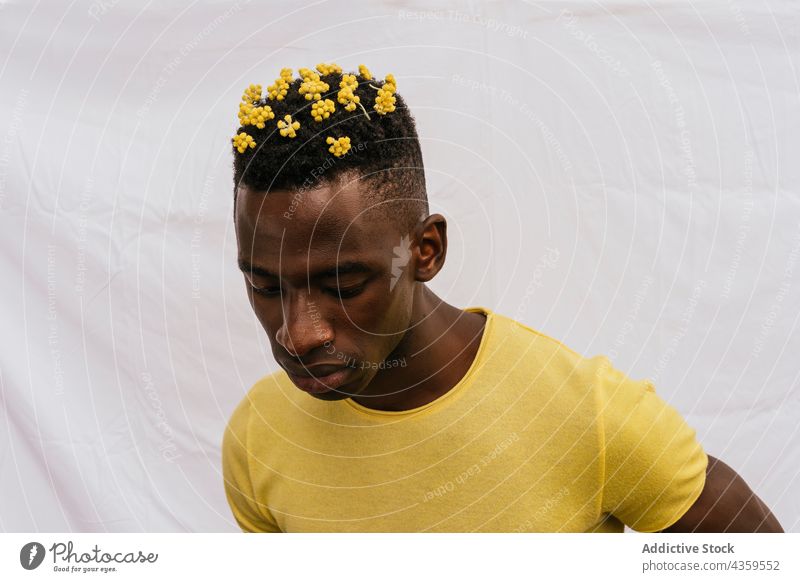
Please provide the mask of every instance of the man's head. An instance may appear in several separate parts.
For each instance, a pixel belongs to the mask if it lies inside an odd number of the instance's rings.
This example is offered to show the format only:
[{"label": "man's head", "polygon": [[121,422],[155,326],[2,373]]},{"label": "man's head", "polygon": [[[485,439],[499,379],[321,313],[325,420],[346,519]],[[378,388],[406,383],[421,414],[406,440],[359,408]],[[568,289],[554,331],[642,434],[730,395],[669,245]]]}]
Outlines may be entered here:
[{"label": "man's head", "polygon": [[[428,212],[423,161],[414,119],[401,96],[395,92],[395,111],[381,115],[372,108],[378,91],[386,82],[357,76],[358,86],[354,93],[362,105],[349,112],[337,99],[342,74],[321,75],[319,79],[331,88],[320,97],[334,101],[335,111],[320,123],[314,120],[311,113],[314,100],[308,100],[299,91],[303,79],[295,79],[288,86],[288,92],[282,100],[264,99],[263,103],[272,109],[275,118],[267,121],[263,130],[251,125],[238,128],[253,137],[257,146],[242,153],[233,148],[235,188],[244,185],[263,193],[291,190],[298,194],[322,184],[334,182],[341,174],[356,171],[363,182],[363,194],[379,212],[385,213],[408,230],[414,227],[420,215]],[[337,157],[329,151],[328,137],[345,137],[350,138],[351,150],[342,157]],[[294,138],[281,136],[277,124],[287,114],[300,123]]]},{"label": "man's head", "polygon": [[[401,97],[396,95],[396,110],[381,116],[371,109],[380,83],[360,77],[356,94],[371,116],[369,120],[360,107],[349,113],[340,104],[330,118],[318,124],[310,115],[311,102],[298,93],[300,79],[292,82],[284,101],[267,100],[278,120],[288,113],[301,124],[294,139],[279,135],[273,121],[260,130],[252,126],[239,128],[254,137],[258,147],[240,153],[235,149],[235,219],[240,267],[244,273],[251,305],[268,335],[276,361],[292,375],[321,377],[335,371],[344,378],[342,387],[333,379],[324,383],[335,388],[329,391],[313,379],[296,381],[320,399],[336,400],[360,393],[380,370],[393,363],[385,361],[396,349],[411,325],[413,301],[421,286],[441,269],[446,251],[446,223],[441,215],[429,216],[423,166],[414,120]],[[326,137],[349,136],[352,149],[341,158],[329,153]],[[331,86],[331,98],[335,100],[341,75],[333,74],[320,77]]]}]

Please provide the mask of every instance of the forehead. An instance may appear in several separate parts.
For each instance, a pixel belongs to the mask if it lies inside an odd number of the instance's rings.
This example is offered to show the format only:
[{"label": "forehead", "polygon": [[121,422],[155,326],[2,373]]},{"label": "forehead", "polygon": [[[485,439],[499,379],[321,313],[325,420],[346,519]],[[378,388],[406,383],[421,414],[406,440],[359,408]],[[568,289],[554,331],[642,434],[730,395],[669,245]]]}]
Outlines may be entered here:
[{"label": "forehead", "polygon": [[237,189],[236,212],[236,228],[239,247],[239,258],[258,266],[277,268],[279,261],[284,271],[296,267],[306,269],[333,264],[358,257],[380,256],[397,244],[396,227],[374,208],[362,191],[363,183],[355,177],[301,191],[281,190],[267,194],[242,186]]}]

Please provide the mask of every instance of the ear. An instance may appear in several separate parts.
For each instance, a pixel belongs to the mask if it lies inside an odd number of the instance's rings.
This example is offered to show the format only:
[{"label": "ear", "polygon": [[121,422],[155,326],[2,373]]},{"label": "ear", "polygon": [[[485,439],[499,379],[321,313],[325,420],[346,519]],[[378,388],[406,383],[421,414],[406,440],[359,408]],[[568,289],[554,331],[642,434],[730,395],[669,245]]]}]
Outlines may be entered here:
[{"label": "ear", "polygon": [[426,282],[434,278],[442,268],[445,262],[447,247],[447,226],[446,219],[440,214],[432,214],[418,224],[415,230],[415,237],[416,247],[414,251],[415,255],[415,281]]}]

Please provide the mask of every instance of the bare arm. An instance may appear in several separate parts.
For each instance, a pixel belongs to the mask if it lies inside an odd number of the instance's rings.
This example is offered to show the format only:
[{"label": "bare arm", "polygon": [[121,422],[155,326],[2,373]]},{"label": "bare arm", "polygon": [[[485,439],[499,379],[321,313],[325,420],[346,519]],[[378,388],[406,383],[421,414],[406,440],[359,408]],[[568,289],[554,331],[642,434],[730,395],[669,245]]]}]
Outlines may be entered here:
[{"label": "bare arm", "polygon": [[702,533],[747,532],[783,532],[781,525],[769,509],[750,488],[740,475],[722,461],[709,455],[705,487],[697,500],[690,508],[676,523],[661,531],[669,533],[685,533],[698,532]]}]

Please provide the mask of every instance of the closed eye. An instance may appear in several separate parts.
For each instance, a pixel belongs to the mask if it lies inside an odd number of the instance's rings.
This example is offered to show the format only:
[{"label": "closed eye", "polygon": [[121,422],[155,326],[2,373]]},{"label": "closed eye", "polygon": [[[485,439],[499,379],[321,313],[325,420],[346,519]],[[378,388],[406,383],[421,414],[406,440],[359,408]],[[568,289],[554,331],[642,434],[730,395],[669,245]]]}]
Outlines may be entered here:
[{"label": "closed eye", "polygon": [[[361,285],[357,287],[347,288],[325,288],[323,291],[331,295],[340,299],[347,299],[355,297],[362,293],[366,285]],[[260,287],[250,286],[253,293],[266,297],[277,297],[281,295],[281,291],[280,287]]]},{"label": "closed eye", "polygon": [[251,286],[251,290],[256,294],[268,297],[274,297],[279,296],[281,291],[279,287],[259,287]]},{"label": "closed eye", "polygon": [[360,285],[360,286],[348,288],[335,288],[325,289],[325,291],[334,296],[341,299],[345,299],[352,298],[358,295],[363,292],[365,285]]},{"label": "closed eye", "polygon": [[262,287],[257,285],[254,281],[254,277],[248,272],[243,272],[243,274],[249,290],[255,294],[267,297],[274,297],[280,295],[280,287],[272,286],[266,286]]}]

